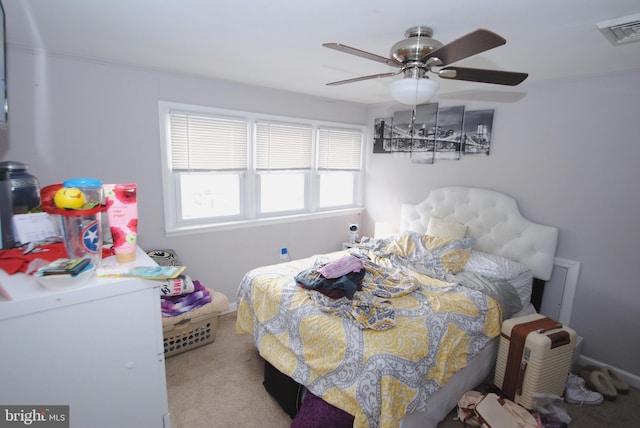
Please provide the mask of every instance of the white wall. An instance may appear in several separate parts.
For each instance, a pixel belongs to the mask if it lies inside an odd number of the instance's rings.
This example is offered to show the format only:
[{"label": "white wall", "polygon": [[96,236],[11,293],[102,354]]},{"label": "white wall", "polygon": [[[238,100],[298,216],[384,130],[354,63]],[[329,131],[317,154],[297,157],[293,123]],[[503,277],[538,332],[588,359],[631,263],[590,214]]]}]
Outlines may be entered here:
[{"label": "white wall", "polygon": [[365,216],[350,215],[311,222],[301,222],[170,238],[164,237],[157,101],[164,100],[364,124],[389,113],[392,109],[371,109],[265,89],[43,54],[10,47],[8,52],[9,130],[8,146],[0,138],[0,159],[26,162],[44,186],[75,176],[93,176],[107,182],[135,182],[139,185],[140,243],[144,248],[174,248],[195,278],[235,300],[236,288],[243,274],[252,267],[279,262],[278,249],[286,245],[294,258],[339,249],[349,223],[358,222],[370,234],[372,221],[397,221],[399,203],[421,201],[431,188],[458,184],[493,188],[516,198],[525,217],[560,228],[559,257],[582,262],[571,324],[584,339],[583,354],[639,375],[640,348],[637,325],[640,308],[640,265],[634,244],[640,241],[638,188],[640,151],[637,103],[640,93],[640,73],[525,86],[528,95],[516,103],[441,103],[496,110],[491,155],[422,165],[384,155],[372,155],[369,145]]},{"label": "white wall", "polygon": [[207,105],[217,107],[366,125],[366,109],[360,105],[331,102],[285,92],[163,73],[150,70],[43,54],[10,46],[8,53],[9,145],[0,143],[0,159],[26,162],[42,186],[61,182],[72,177],[94,177],[106,182],[135,182],[138,186],[139,222],[139,244],[145,249],[171,248],[177,251],[192,278],[199,280],[206,286],[223,292],[232,303],[243,274],[253,267],[280,262],[279,249],[287,246],[291,256],[298,258],[341,249],[341,243],[347,239],[348,224],[360,222],[360,214],[343,215],[312,221],[292,221],[287,223],[236,230],[202,233],[170,238],[165,237],[160,161],[160,133],[158,100]]},{"label": "white wall", "polygon": [[[441,106],[466,104],[468,108],[495,108],[491,156],[466,157],[458,161],[439,161],[432,165],[412,164],[408,159],[397,159],[388,154],[372,154],[369,148],[365,229],[371,230],[371,221],[398,222],[398,203],[422,201],[431,188],[449,185],[470,185],[495,189],[516,198],[524,215],[534,221],[559,227],[560,231],[557,257],[582,262],[570,324],[585,340],[582,354],[640,376],[640,336],[638,328],[640,305],[640,265],[636,246],[640,240],[640,167],[640,121],[637,104],[640,97],[640,73],[574,80],[553,81],[517,88],[527,92],[525,97],[515,103],[441,102]],[[387,117],[394,108],[377,108],[370,112],[370,127],[375,117]]]}]

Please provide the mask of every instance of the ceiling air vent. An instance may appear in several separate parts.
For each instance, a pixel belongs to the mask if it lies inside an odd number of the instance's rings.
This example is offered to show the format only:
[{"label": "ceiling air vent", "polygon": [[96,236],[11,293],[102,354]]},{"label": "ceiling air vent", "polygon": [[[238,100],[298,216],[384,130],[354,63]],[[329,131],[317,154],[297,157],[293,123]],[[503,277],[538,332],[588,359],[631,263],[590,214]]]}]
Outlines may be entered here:
[{"label": "ceiling air vent", "polygon": [[640,41],[640,14],[635,14],[629,16],[603,21],[596,24],[597,27],[604,36],[615,46],[628,43]]}]

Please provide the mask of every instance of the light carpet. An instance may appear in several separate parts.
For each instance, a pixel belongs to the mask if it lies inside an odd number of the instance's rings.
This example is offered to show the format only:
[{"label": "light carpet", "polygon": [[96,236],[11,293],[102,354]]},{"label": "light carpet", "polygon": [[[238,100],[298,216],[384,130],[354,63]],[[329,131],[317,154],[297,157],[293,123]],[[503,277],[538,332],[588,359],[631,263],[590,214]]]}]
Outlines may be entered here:
[{"label": "light carpet", "polygon": [[[236,314],[231,313],[219,317],[215,342],[166,359],[166,363],[169,409],[173,428],[250,428],[254,427],[275,428],[291,427],[291,419],[266,392],[262,384],[263,376],[263,363],[254,346],[249,335],[235,335]],[[616,401],[606,401],[601,405],[580,407],[563,405],[573,420],[569,426],[579,428],[624,427],[639,426],[637,412],[640,407],[640,390],[633,388],[628,395],[619,395]],[[451,413],[437,428],[459,428],[463,425]]]}]

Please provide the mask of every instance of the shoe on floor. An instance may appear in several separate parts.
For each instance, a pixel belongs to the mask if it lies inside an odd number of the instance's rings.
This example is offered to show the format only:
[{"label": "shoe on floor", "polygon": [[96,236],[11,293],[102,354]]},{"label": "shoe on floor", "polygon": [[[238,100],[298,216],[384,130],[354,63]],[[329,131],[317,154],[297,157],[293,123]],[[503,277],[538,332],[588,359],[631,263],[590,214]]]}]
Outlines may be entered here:
[{"label": "shoe on floor", "polygon": [[617,391],[613,383],[606,374],[599,370],[595,370],[591,371],[587,370],[582,370],[578,375],[585,381],[586,387],[600,393],[606,400],[613,401],[617,399]]},{"label": "shoe on floor", "polygon": [[589,386],[589,377],[588,372],[599,371],[605,374],[609,381],[613,384],[617,391],[617,393],[625,394],[629,392],[629,385],[622,376],[621,376],[611,368],[607,366],[600,367],[593,365],[585,365],[580,371],[579,375],[583,377]]},{"label": "shoe on floor", "polygon": [[592,391],[586,388],[584,379],[574,374],[569,374],[566,385],[564,398],[567,403],[574,405],[597,405],[603,403],[603,395],[598,392]]},{"label": "shoe on floor", "polygon": [[609,367],[606,366],[600,369],[611,381],[615,387],[618,393],[625,394],[629,393],[629,384],[617,373]]}]

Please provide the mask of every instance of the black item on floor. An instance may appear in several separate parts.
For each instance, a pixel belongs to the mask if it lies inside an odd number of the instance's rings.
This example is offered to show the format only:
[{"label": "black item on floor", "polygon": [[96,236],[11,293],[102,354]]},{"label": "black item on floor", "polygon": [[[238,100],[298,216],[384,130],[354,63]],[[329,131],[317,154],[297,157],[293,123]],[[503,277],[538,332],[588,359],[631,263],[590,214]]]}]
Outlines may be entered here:
[{"label": "black item on floor", "polygon": [[265,360],[264,371],[264,379],[263,384],[268,393],[273,397],[287,414],[293,419],[300,409],[304,391],[304,387],[289,377],[279,371],[273,366]]}]

